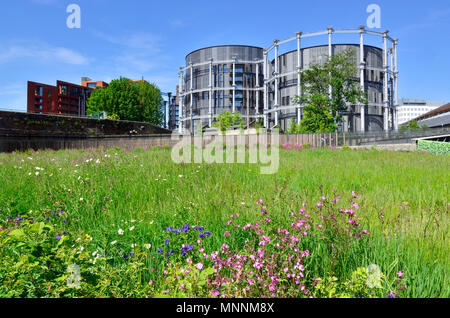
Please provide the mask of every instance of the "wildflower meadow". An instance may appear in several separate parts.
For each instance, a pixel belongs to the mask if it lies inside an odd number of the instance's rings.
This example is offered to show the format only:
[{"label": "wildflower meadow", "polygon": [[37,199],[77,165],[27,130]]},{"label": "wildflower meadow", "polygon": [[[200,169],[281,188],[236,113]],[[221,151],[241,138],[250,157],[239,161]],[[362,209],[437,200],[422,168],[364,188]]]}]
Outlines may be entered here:
[{"label": "wildflower meadow", "polygon": [[423,153],[403,153],[372,150],[318,149],[282,146],[280,150],[280,169],[275,175],[261,175],[259,164],[174,164],[169,148],[47,151],[0,154],[0,297],[34,297],[197,298],[369,298],[450,297],[449,267],[449,157]]}]

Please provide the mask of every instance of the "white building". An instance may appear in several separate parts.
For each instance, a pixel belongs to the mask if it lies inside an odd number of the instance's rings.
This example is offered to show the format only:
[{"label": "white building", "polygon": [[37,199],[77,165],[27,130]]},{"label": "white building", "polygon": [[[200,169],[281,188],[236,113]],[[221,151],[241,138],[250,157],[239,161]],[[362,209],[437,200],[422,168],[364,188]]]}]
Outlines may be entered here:
[{"label": "white building", "polygon": [[427,113],[440,107],[446,103],[444,102],[429,102],[425,100],[415,99],[408,99],[404,98],[399,100],[399,104],[397,108],[398,112],[398,125],[402,125],[402,124],[414,119]]}]

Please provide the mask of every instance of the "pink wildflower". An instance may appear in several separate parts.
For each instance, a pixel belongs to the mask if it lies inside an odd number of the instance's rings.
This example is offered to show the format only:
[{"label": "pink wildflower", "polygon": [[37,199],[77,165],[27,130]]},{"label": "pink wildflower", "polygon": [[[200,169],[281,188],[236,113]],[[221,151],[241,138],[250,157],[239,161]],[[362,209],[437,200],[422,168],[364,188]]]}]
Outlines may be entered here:
[{"label": "pink wildflower", "polygon": [[202,270],[203,268],[203,264],[202,263],[198,263],[194,266],[199,270]]}]

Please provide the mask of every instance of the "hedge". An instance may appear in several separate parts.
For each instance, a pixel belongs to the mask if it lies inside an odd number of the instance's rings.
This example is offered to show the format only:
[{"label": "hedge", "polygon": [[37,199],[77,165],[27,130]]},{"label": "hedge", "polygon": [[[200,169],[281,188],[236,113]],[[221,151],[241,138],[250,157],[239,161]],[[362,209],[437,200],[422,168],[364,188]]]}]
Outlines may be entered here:
[{"label": "hedge", "polygon": [[450,154],[450,143],[446,142],[439,142],[431,141],[419,140],[418,143],[418,149],[419,151],[423,151],[435,154]]}]

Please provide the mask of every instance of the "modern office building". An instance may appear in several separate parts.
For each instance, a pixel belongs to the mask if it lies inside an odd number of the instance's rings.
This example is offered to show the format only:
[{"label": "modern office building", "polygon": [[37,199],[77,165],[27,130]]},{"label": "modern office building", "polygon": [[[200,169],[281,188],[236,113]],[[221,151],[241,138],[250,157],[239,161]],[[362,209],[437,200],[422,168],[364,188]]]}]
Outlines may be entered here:
[{"label": "modern office building", "polygon": [[94,89],[58,80],[56,86],[53,86],[29,81],[27,91],[27,112],[30,113],[53,114],[77,116],[86,116],[86,104],[91,92]]},{"label": "modern office building", "polygon": [[399,99],[399,103],[397,108],[398,112],[398,124],[401,125],[405,123],[420,117],[423,115],[428,113],[446,104],[445,102],[430,102],[425,100],[417,99],[409,99],[403,98]]},{"label": "modern office building", "polygon": [[[304,105],[294,104],[293,99],[296,95],[302,95],[301,86],[301,71],[308,69],[313,64],[320,64],[333,55],[350,48],[355,51],[354,60],[358,70],[354,78],[367,93],[369,103],[350,105],[343,115],[344,121],[340,128],[345,131],[374,131],[398,129],[396,108],[398,95],[397,91],[398,81],[397,46],[398,40],[390,37],[388,31],[378,32],[367,30],[363,27],[352,30],[337,30],[329,27],[324,31],[309,33],[297,32],[293,37],[283,40],[274,40],[272,45],[268,48],[240,45],[215,46],[197,50],[186,56],[186,66],[180,68],[179,81],[180,132],[192,127],[195,132],[198,125],[210,126],[223,111],[239,111],[248,125],[260,120],[267,129],[278,125],[284,130],[288,129],[291,121],[302,122]],[[333,37],[340,34],[352,34],[359,35],[359,43],[351,44],[333,44]],[[328,44],[311,47],[302,47],[302,39],[328,35]],[[365,45],[365,36],[374,36],[382,39],[382,47]],[[279,54],[281,47],[289,43],[297,43],[297,49],[283,54]]]}]

